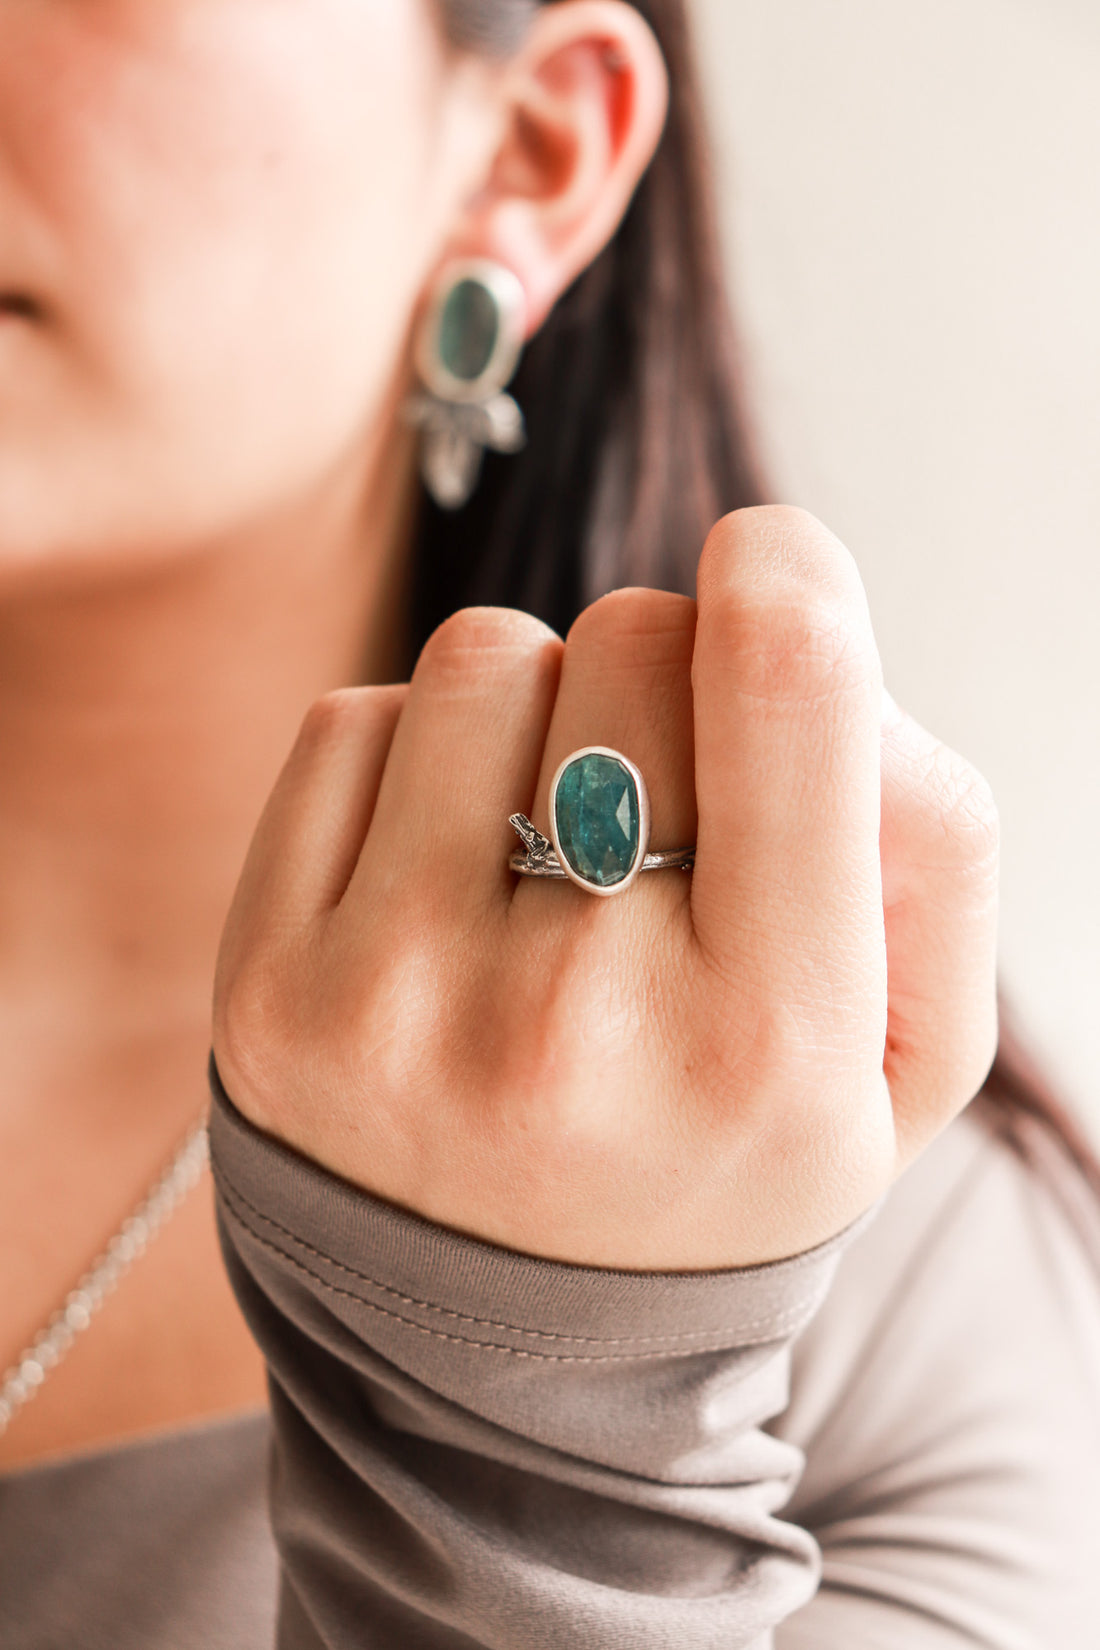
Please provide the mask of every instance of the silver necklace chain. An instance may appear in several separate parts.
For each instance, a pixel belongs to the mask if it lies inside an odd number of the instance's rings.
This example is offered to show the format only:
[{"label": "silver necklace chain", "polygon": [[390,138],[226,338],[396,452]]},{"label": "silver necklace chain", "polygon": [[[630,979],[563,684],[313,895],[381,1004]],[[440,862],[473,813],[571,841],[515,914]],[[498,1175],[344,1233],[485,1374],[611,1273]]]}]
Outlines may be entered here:
[{"label": "silver necklace chain", "polygon": [[193,1127],[170,1163],[140,1203],[125,1220],[44,1327],[0,1379],[0,1437],[4,1434],[19,1410],[35,1396],[49,1373],[59,1364],[126,1273],[199,1180],[208,1159],[208,1141],[205,1120]]}]

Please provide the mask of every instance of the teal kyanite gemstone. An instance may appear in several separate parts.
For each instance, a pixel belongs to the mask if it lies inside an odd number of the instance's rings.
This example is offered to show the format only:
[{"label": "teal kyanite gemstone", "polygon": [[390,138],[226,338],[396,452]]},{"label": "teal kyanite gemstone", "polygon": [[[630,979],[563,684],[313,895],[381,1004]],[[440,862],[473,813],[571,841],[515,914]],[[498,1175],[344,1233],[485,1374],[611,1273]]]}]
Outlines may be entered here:
[{"label": "teal kyanite gemstone", "polygon": [[640,809],[637,785],[627,766],[611,755],[588,753],[571,760],[558,781],[554,801],[554,822],[559,852],[581,879],[598,888],[610,888],[627,879],[634,867],[640,849]]},{"label": "teal kyanite gemstone", "polygon": [[500,323],[497,301],[492,292],[479,280],[468,278],[457,282],[447,297],[439,322],[439,353],[443,366],[453,377],[468,383],[475,383],[488,367],[497,345]]}]

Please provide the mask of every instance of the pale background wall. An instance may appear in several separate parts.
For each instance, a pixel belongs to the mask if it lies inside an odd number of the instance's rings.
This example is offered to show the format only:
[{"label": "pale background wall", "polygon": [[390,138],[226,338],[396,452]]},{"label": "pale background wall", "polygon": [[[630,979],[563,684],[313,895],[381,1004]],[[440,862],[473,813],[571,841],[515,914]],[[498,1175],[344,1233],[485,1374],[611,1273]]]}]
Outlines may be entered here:
[{"label": "pale background wall", "polygon": [[1100,1129],[1100,60],[1100,4],[1085,0],[695,0],[717,146],[734,285],[748,348],[748,377],[779,495],[816,512],[852,548],[867,582],[889,686],[897,699],[983,770],[1000,798],[1004,836],[1003,968],[1054,1070]]}]

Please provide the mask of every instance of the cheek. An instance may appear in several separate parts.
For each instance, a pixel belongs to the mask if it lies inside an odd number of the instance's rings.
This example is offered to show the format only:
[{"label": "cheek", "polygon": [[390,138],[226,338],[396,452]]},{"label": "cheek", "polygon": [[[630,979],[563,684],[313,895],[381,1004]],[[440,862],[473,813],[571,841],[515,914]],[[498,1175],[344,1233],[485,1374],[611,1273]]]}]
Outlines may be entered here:
[{"label": "cheek", "polygon": [[23,432],[23,503],[34,493],[34,453],[49,463],[54,498],[80,505],[84,528],[148,538],[171,521],[176,533],[214,531],[222,519],[269,505],[275,485],[289,494],[307,485],[368,435],[394,379],[412,306],[446,220],[444,193],[433,159],[444,69],[425,5],[389,0],[85,0],[81,6],[29,7],[20,44],[18,21],[0,27],[0,173],[0,215],[8,202],[26,254],[28,284],[39,280],[47,317],[0,389],[0,483],[13,451],[4,431]]}]

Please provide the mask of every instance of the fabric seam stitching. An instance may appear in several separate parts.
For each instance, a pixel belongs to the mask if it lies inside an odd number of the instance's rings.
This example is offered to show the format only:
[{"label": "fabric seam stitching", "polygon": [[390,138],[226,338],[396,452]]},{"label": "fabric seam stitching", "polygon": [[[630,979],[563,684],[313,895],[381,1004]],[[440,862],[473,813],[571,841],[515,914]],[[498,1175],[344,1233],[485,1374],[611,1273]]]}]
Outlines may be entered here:
[{"label": "fabric seam stitching", "polygon": [[[548,1353],[479,1340],[424,1325],[367,1299],[360,1294],[332,1283],[281,1247],[257,1232],[226,1198],[226,1208],[231,1218],[259,1244],[310,1278],[327,1292],[351,1300],[373,1312],[430,1337],[478,1350],[499,1352],[526,1360],[572,1363],[601,1363],[652,1360],[675,1355],[671,1350],[627,1352],[600,1355]],[[736,1350],[762,1344],[793,1331],[802,1315],[801,1311],[789,1321],[777,1320],[770,1334],[747,1340],[738,1339],[734,1346],[720,1344],[698,1350]],[[497,1327],[522,1335],[538,1333],[498,1323]],[[722,1331],[691,1332],[719,1337]],[[431,1310],[447,1311],[426,1303]],[[610,1340],[593,1344],[619,1344]],[[327,1258],[318,1251],[312,1251],[322,1259]]]},{"label": "fabric seam stitching", "polygon": [[[220,1164],[214,1167],[215,1177],[253,1217],[314,1258],[408,1306],[435,1313],[454,1321],[479,1327],[500,1330],[536,1339],[577,1344],[634,1346],[646,1343],[675,1344],[712,1337],[723,1331],[711,1329],[639,1336],[599,1337],[543,1331],[461,1312],[402,1292],[374,1277],[348,1265],[307,1242],[257,1208],[243,1193]],[[747,1321],[740,1327],[746,1331],[765,1330],[774,1325],[777,1333],[786,1333],[791,1322],[796,1322],[814,1299],[809,1293],[779,1316],[769,1315]],[[238,1215],[246,1229],[252,1230],[247,1221]]]}]

